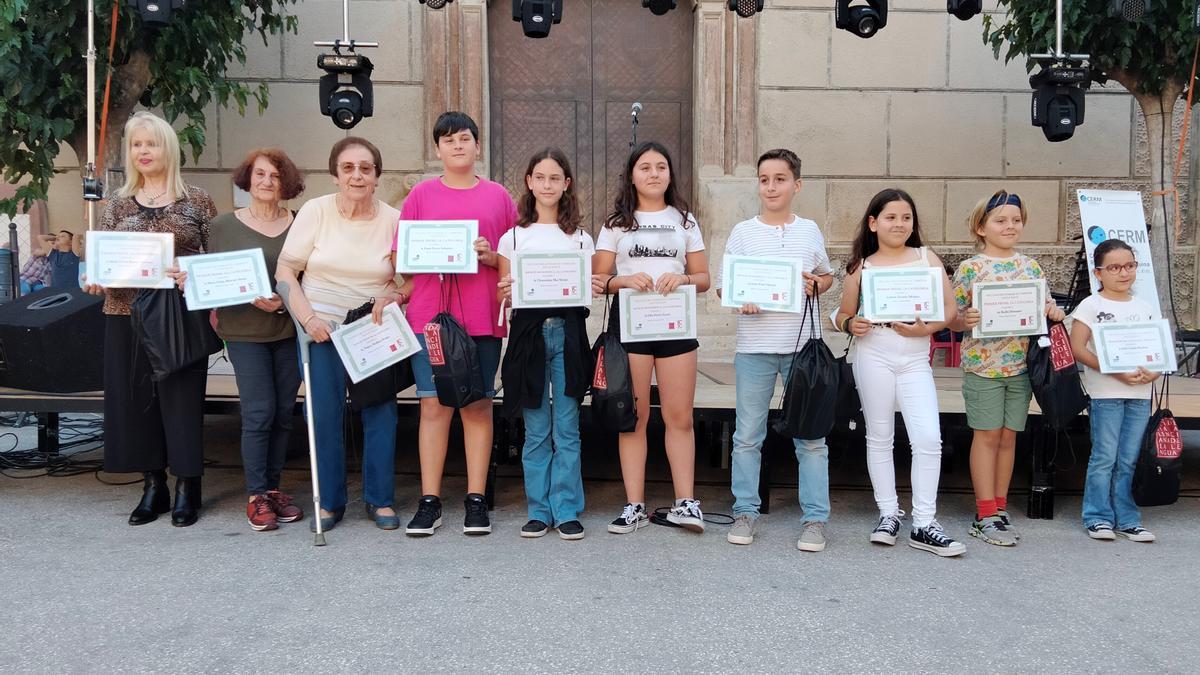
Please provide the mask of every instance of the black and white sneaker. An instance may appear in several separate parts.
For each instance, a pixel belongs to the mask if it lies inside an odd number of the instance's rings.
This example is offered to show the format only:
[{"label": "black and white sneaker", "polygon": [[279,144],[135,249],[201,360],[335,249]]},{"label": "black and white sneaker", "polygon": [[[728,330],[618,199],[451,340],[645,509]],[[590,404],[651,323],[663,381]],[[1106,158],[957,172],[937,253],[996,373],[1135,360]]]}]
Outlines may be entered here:
[{"label": "black and white sneaker", "polygon": [[705,527],[699,501],[694,499],[683,499],[680,504],[671,508],[665,518],[670,522],[691,531],[702,533]]},{"label": "black and white sneaker", "polygon": [[1108,541],[1115,540],[1116,537],[1112,527],[1106,523],[1101,522],[1090,525],[1085,528],[1087,533],[1090,538],[1098,540],[1104,540]]},{"label": "black and white sneaker", "polygon": [[464,501],[466,512],[464,519],[463,533],[470,535],[481,535],[490,534],[492,530],[486,500],[483,495],[476,493],[469,493]]},{"label": "black and white sneaker", "polygon": [[544,536],[548,532],[549,528],[547,524],[539,520],[531,519],[521,529],[520,536],[524,538],[536,538]]},{"label": "black and white sneaker", "polygon": [[870,535],[870,542],[893,546],[895,545],[901,522],[905,515],[903,511],[898,511],[892,514],[880,516],[878,523]]},{"label": "black and white sneaker", "polygon": [[942,557],[951,557],[961,555],[966,552],[966,546],[961,542],[956,541],[946,535],[939,523],[935,520],[924,527],[912,529],[910,533],[909,545],[914,548],[927,551]]},{"label": "black and white sneaker", "polygon": [[649,525],[649,520],[643,505],[626,504],[620,516],[611,522],[608,526],[609,533],[622,534],[631,533],[642,527]]},{"label": "black and white sneaker", "polygon": [[1001,520],[1001,521],[1007,530],[1012,533],[1013,537],[1018,541],[1021,539],[1021,535],[1013,525],[1006,509],[998,509],[996,514]]},{"label": "black and white sneaker", "polygon": [[1146,543],[1153,542],[1157,539],[1153,533],[1141,526],[1134,526],[1134,527],[1118,529],[1116,533],[1133,541]]},{"label": "black and white sneaker", "polygon": [[579,540],[584,538],[585,532],[581,523],[577,519],[560,523],[557,528],[561,539],[566,540]]},{"label": "black and white sneaker", "polygon": [[442,509],[439,497],[432,495],[425,495],[419,500],[417,512],[407,525],[405,532],[407,536],[428,536],[434,534],[437,528],[442,525]]}]

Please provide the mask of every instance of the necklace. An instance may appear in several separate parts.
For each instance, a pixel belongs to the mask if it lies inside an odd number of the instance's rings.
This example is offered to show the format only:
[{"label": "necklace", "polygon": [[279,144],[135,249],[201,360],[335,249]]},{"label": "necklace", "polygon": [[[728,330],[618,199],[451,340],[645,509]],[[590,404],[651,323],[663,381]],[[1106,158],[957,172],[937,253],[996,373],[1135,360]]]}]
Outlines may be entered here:
[{"label": "necklace", "polygon": [[269,217],[262,217],[254,213],[253,208],[249,207],[246,207],[245,211],[248,215],[251,218],[262,223],[274,223],[284,216],[287,212],[286,210],[276,206],[273,214]]},{"label": "necklace", "polygon": [[147,205],[151,206],[155,206],[158,200],[165,196],[168,190],[164,190],[158,194],[151,197],[143,185],[142,193],[146,197]]},{"label": "necklace", "polygon": [[[341,196],[339,195],[335,197],[335,204],[340,215],[347,220],[355,220],[346,211],[343,206]],[[377,212],[378,206],[376,201],[372,199],[371,212],[365,217],[359,219],[364,220],[373,220]]]}]

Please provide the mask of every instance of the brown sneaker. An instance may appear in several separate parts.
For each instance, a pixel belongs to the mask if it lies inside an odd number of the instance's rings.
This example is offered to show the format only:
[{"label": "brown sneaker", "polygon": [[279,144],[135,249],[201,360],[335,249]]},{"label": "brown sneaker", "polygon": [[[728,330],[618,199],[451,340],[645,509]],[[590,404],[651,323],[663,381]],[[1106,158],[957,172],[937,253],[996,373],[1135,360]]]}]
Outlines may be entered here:
[{"label": "brown sneaker", "polygon": [[278,490],[271,490],[266,493],[266,497],[269,501],[278,521],[282,523],[288,523],[297,521],[303,518],[304,514],[302,509],[292,503],[292,497]]},{"label": "brown sneaker", "polygon": [[278,528],[277,517],[270,500],[264,495],[255,495],[247,504],[247,520],[253,530],[258,531],[274,530]]}]

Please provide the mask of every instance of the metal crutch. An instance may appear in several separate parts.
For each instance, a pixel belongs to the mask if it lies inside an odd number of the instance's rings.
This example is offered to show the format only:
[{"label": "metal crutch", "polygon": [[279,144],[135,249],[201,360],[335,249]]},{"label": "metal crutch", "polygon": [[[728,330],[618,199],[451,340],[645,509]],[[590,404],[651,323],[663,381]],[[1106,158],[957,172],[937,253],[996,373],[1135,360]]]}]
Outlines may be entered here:
[{"label": "metal crutch", "polygon": [[276,290],[296,325],[297,340],[302,364],[305,399],[304,400],[307,431],[309,446],[310,471],[312,483],[313,502],[315,525],[314,546],[322,546],[326,545],[320,514],[320,495],[313,407],[311,392],[310,357],[310,347],[313,341],[291,309],[288,285],[279,285]]}]

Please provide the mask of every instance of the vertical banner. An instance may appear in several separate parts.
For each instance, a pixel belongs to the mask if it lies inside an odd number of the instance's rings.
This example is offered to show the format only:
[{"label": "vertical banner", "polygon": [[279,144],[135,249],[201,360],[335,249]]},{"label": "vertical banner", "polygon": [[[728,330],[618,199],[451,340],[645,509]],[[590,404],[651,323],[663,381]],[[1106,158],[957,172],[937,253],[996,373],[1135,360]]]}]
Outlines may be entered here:
[{"label": "vertical banner", "polygon": [[1079,189],[1077,193],[1092,293],[1099,291],[1099,282],[1094,273],[1093,253],[1097,245],[1108,239],[1119,239],[1131,247],[1139,264],[1136,280],[1132,289],[1133,296],[1157,308],[1161,306],[1156,286],[1141,192]]}]

